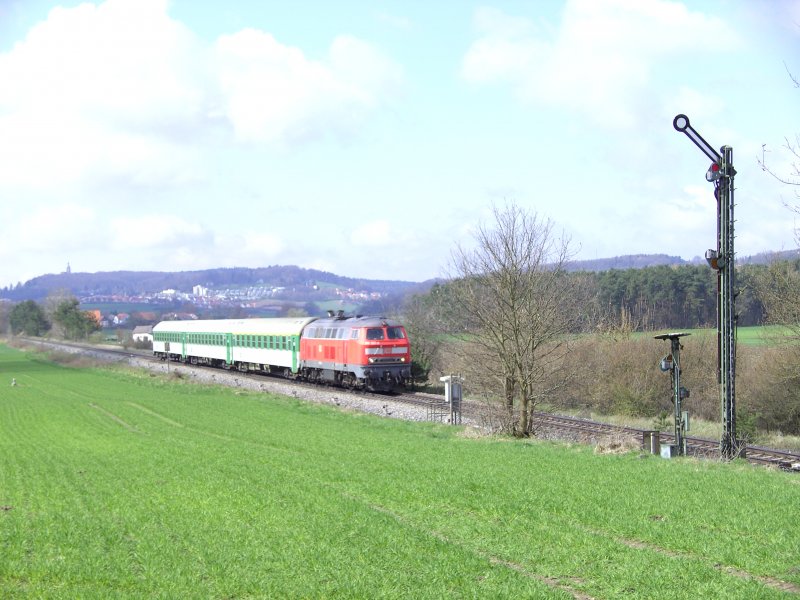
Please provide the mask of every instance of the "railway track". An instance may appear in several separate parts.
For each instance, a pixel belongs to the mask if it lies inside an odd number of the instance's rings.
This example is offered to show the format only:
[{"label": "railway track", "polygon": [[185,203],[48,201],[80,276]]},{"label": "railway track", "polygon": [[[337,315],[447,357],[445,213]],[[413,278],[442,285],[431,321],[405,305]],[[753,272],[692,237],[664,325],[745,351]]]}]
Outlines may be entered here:
[{"label": "railway track", "polygon": [[[573,417],[543,413],[535,413],[536,418],[541,427],[558,429],[582,434],[588,437],[619,436],[635,438],[641,442],[644,438],[645,430],[589,421]],[[744,456],[750,463],[773,466],[786,470],[800,471],[800,453],[786,451],[758,446],[749,446],[745,448]],[[687,455],[701,458],[714,459],[719,458],[719,441],[704,438],[686,437]],[[666,445],[674,443],[674,435],[660,431],[659,435],[661,443]]]},{"label": "railway track", "polygon": [[[594,421],[577,417],[535,411],[534,416],[537,434],[545,433],[587,443],[596,443],[602,439],[612,437],[632,439],[643,445],[645,430]],[[23,338],[31,344],[56,348],[69,348],[114,357],[120,360],[135,359],[156,363],[163,362],[145,351],[105,347],[69,342]],[[744,457],[753,464],[772,466],[785,470],[800,472],[800,454],[783,450],[747,445]],[[397,402],[427,409],[445,406],[442,396],[419,392],[409,392],[391,395],[368,392],[341,391],[376,400]],[[719,459],[719,441],[709,439],[686,437],[687,455],[702,458]],[[229,371],[240,376],[251,378],[270,378],[288,384],[304,387],[319,388],[316,384],[294,381],[263,374]],[[462,415],[467,419],[474,418],[482,407],[479,403],[464,401],[462,405]],[[674,435],[660,431],[659,437],[662,444],[674,443]],[[179,363],[182,368],[208,369],[183,363]]]}]

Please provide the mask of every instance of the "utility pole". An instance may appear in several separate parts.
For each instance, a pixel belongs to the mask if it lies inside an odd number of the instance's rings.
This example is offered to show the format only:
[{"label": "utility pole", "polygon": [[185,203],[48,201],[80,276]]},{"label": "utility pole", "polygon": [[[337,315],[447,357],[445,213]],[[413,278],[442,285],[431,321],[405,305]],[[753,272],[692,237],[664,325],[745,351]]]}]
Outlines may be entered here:
[{"label": "utility pole", "polygon": [[723,430],[720,442],[720,454],[723,459],[732,459],[745,454],[744,446],[740,447],[736,435],[735,380],[736,322],[735,301],[734,202],[734,177],[736,173],[732,163],[732,147],[723,145],[718,153],[691,126],[687,115],[679,114],[673,120],[674,128],[688,137],[712,162],[706,174],[706,180],[714,184],[714,195],[717,202],[717,248],[708,250],[705,255],[707,261],[712,268],[717,271],[718,281],[717,309],[718,363],[718,378]]}]

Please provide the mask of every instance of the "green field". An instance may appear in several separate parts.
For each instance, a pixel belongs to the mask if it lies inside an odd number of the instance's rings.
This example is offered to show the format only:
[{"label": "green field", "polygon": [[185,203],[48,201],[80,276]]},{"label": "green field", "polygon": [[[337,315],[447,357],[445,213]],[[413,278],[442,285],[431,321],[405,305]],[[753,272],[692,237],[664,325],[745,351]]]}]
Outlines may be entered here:
[{"label": "green field", "polygon": [[[784,340],[793,334],[793,330],[784,326],[774,325],[766,326],[736,327],[736,340],[738,344],[748,346],[758,346],[773,345]],[[713,328],[708,328],[704,329],[680,329],[681,332],[685,332],[695,336],[707,336],[711,337],[717,335],[717,330]],[[652,337],[655,333],[648,333],[638,333],[637,336],[648,337]],[[664,333],[667,331],[660,331],[657,333]]]},{"label": "green field", "polygon": [[601,455],[586,447],[468,436],[459,428],[378,418],[268,395],[195,385],[151,374],[59,366],[0,345],[0,598],[779,598],[800,596],[800,477],[746,465],[642,457],[637,453]]}]

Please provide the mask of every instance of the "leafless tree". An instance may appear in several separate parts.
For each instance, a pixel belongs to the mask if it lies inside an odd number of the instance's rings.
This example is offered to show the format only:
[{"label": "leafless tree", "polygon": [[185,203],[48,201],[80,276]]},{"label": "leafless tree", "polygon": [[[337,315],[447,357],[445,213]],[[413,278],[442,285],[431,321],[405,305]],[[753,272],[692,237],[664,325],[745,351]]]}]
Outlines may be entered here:
[{"label": "leafless tree", "polygon": [[[789,165],[783,173],[777,172],[773,167],[768,165],[767,156],[770,152],[766,144],[762,144],[762,156],[757,160],[762,169],[783,184],[797,188],[794,192],[797,203],[793,204],[785,202],[786,207],[800,216],[800,133],[795,133],[794,140],[787,136],[782,147],[783,151],[788,154],[788,159]],[[793,83],[795,88],[800,89],[800,81],[789,71],[789,76]],[[796,241],[800,246],[800,229],[795,229],[795,236]]]},{"label": "leafless tree", "polygon": [[[779,263],[770,265],[767,271],[761,274],[757,281],[759,295],[764,305],[768,322],[785,325],[793,329],[796,338],[800,339],[800,273],[792,263]],[[762,156],[759,162],[763,170],[785,185],[796,187],[795,196],[798,200],[798,204],[785,203],[788,208],[800,216],[800,133],[796,133],[794,142],[786,137],[784,148],[789,154],[789,168],[782,174],[777,173],[767,165],[766,156],[768,152],[764,144]],[[800,81],[786,68],[795,87],[800,90]],[[795,241],[800,245],[800,229],[795,228]]]},{"label": "leafless tree", "polygon": [[436,298],[436,293],[424,295],[413,295],[404,302],[402,318],[412,347],[412,376],[414,383],[427,384],[430,375],[438,376],[441,372],[442,328],[438,321],[438,315],[433,308]]},{"label": "leafless tree", "polygon": [[552,222],[513,204],[493,208],[494,223],[479,226],[474,236],[474,246],[457,246],[453,252],[451,266],[451,289],[448,295],[449,313],[460,321],[458,335],[471,386],[475,385],[503,400],[510,427],[516,436],[530,436],[533,432],[533,415],[536,404],[550,393],[559,380],[557,375],[568,343],[568,335],[577,319],[571,281],[563,269],[569,257],[569,239],[554,234]]}]

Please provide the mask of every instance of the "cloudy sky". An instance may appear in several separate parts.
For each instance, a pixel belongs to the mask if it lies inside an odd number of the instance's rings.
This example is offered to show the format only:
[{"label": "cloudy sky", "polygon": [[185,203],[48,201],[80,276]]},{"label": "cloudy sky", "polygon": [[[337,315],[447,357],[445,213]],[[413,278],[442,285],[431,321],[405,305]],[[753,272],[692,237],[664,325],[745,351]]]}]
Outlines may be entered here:
[{"label": "cloudy sky", "polygon": [[381,0],[213,1],[197,0],[0,0],[0,287],[71,266],[73,271],[168,270],[292,264],[351,276],[419,281],[444,274],[454,243],[467,243],[476,225],[487,222],[492,205],[513,202],[552,221],[571,238],[576,258],[589,259],[640,253],[663,253],[691,258],[715,246],[715,202],[704,176],[709,160],[671,125],[674,115],[684,113],[712,146],[732,145],[736,172],[736,249],[740,256],[795,247],[793,214],[783,204],[797,199],[758,167],[764,143],[770,166],[788,173],[791,157],[781,147],[800,130],[800,94],[789,74],[800,75],[800,1],[705,0],[423,1]]}]

